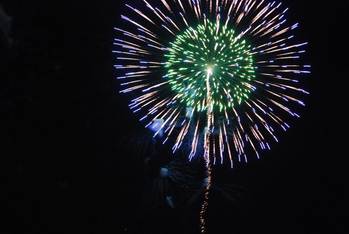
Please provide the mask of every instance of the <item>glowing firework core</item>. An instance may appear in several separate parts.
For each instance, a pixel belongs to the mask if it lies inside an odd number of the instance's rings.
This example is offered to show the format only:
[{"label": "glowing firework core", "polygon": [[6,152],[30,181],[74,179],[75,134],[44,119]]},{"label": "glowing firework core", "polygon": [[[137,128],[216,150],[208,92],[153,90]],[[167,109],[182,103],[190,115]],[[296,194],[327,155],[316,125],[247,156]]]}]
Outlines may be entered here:
[{"label": "glowing firework core", "polygon": [[253,90],[250,84],[255,78],[255,68],[250,46],[235,33],[235,31],[219,24],[219,21],[213,23],[205,19],[204,22],[195,28],[190,27],[176,37],[165,56],[166,60],[165,67],[167,71],[165,78],[169,80],[172,90],[180,95],[179,100],[197,111],[203,111],[207,109],[206,101],[207,89],[206,80],[208,75],[210,78],[212,105],[214,112],[230,109],[248,99]]},{"label": "glowing firework core", "polygon": [[206,71],[208,76],[214,75],[213,74],[213,67],[209,65],[208,64]]}]

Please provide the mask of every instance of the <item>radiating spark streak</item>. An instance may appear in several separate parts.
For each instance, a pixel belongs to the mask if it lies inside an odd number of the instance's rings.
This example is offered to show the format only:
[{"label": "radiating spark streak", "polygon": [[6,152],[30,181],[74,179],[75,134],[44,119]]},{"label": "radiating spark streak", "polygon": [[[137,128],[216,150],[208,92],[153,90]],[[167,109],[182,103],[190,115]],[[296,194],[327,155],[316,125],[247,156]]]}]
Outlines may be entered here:
[{"label": "radiating spark streak", "polygon": [[140,109],[142,109],[154,102],[155,102],[159,99],[157,98],[148,98],[150,99],[146,99],[134,105],[130,105],[130,109],[132,110],[135,109],[135,108],[140,106],[139,110]]},{"label": "radiating spark streak", "polygon": [[182,3],[181,0],[178,0],[178,2],[184,14],[185,12],[186,14],[185,8],[184,8]]},{"label": "radiating spark streak", "polygon": [[141,35],[136,36],[138,37],[153,43],[156,44],[161,47],[165,47],[165,46],[157,41],[154,40],[148,37]]},{"label": "radiating spark streak", "polygon": [[171,18],[167,17],[166,18],[170,23],[171,21],[171,23],[178,31],[182,31],[181,30],[177,25],[176,23],[175,25],[175,23]]},{"label": "radiating spark streak", "polygon": [[143,100],[154,96],[158,94],[159,91],[155,91],[145,94],[142,95],[138,97],[133,99],[132,101],[131,99],[131,103],[136,103]]},{"label": "radiating spark streak", "polygon": [[231,168],[233,168],[233,160],[231,152],[231,148],[228,140],[226,128],[224,124],[223,123],[223,128],[225,139],[226,144],[227,146],[227,150],[228,152],[231,165]]},{"label": "radiating spark streak", "polygon": [[149,54],[151,54],[146,50],[145,50],[135,47],[124,44],[118,43],[112,43],[115,45],[121,46],[122,48],[134,50],[138,52],[138,53]]},{"label": "radiating spark streak", "polygon": [[175,36],[175,33],[168,28],[168,27],[164,25],[160,25],[173,35]]},{"label": "radiating spark streak", "polygon": [[118,31],[123,32],[123,35],[130,37],[130,38],[144,42],[145,42],[143,39],[134,34],[118,28],[113,28]]},{"label": "radiating spark streak", "polygon": [[135,56],[139,56],[139,54],[135,53],[125,52],[123,51],[113,50],[112,53],[122,54],[127,55]]},{"label": "radiating spark streak", "polygon": [[295,114],[288,108],[282,104],[272,99],[269,99],[272,103],[279,107],[290,114],[290,115],[294,116]]},{"label": "radiating spark streak", "polygon": [[132,81],[119,84],[122,86],[123,86],[132,84],[142,82],[144,82],[144,80],[134,80],[136,81]]},{"label": "radiating spark streak", "polygon": [[148,21],[155,25],[155,23],[148,17],[142,13],[142,12],[135,8],[127,4],[125,4],[126,6],[134,11]]},{"label": "radiating spark streak", "polygon": [[308,44],[307,42],[305,43],[303,43],[299,44],[286,47],[284,47],[277,49],[265,52],[263,53],[265,54],[269,54],[277,52],[289,50],[295,48],[301,47]]},{"label": "radiating spark streak", "polygon": [[140,28],[150,33],[151,33],[151,30],[148,29],[135,21],[127,17],[128,16],[121,15],[121,17],[122,19],[127,21]]},{"label": "radiating spark streak", "polygon": [[160,14],[162,18],[164,23],[168,23],[169,22],[168,19],[169,17],[165,14],[158,8],[156,6],[155,10]]},{"label": "radiating spark streak", "polygon": [[182,142],[186,132],[186,130],[188,126],[187,122],[182,128],[176,140],[176,142],[172,149],[174,153],[175,152],[176,152],[180,146]]},{"label": "radiating spark streak", "polygon": [[220,126],[219,131],[219,140],[220,150],[220,154],[221,164],[223,164],[224,156],[223,157],[224,149],[224,145],[223,136],[222,129]]},{"label": "radiating spark streak", "polygon": [[149,36],[155,39],[158,39],[156,35],[152,33],[147,31],[140,28],[137,28],[137,30],[148,35]]},{"label": "radiating spark streak", "polygon": [[164,82],[163,82],[159,84],[154,85],[148,88],[143,90],[143,92],[147,92],[153,89],[158,88],[161,86],[166,85],[164,84],[168,84],[168,81]]},{"label": "radiating spark streak", "polygon": [[154,137],[156,137],[163,129],[166,125],[172,118],[174,114],[179,110],[177,109],[173,110],[169,109],[167,113],[165,113],[163,117],[160,118],[163,119],[164,119],[166,115],[172,111],[172,113],[170,115],[164,122],[160,127],[158,131],[154,134]]},{"label": "radiating spark streak", "polygon": [[161,0],[161,1],[165,6],[169,12],[173,13],[171,8],[167,2],[165,1],[167,0]]},{"label": "radiating spark streak", "polygon": [[263,8],[253,19],[251,23],[252,24],[253,24],[259,20],[263,15],[263,14],[267,12],[268,9],[270,4],[269,4]]},{"label": "radiating spark streak", "polygon": [[[263,48],[263,50],[258,50],[258,52],[271,50],[275,48],[278,48],[276,47],[275,46],[281,43],[283,43],[288,40],[292,39],[292,37],[285,37],[287,38],[282,38],[276,41],[272,42],[268,42],[254,48],[253,50],[255,51],[255,50]],[[268,47],[266,48],[263,47]]]},{"label": "radiating spark streak", "polygon": [[153,111],[158,109],[164,106],[171,101],[171,98],[166,98],[168,99],[165,99],[153,106],[149,111],[149,112],[153,112]]},{"label": "radiating spark streak", "polygon": [[141,89],[145,87],[147,87],[147,85],[136,85],[138,86],[134,86],[126,89],[121,90],[120,93],[126,93],[137,90]]},{"label": "radiating spark streak", "polygon": [[198,144],[198,140],[199,136],[198,135],[199,125],[200,121],[197,121],[197,123],[195,129],[194,135],[191,147],[192,147],[189,157],[189,160],[193,160],[192,159],[196,154]]},{"label": "radiating spark streak", "polygon": [[187,21],[182,13],[180,13],[181,16],[183,20],[187,27],[189,27],[189,25]]},{"label": "radiating spark streak", "polygon": [[[265,37],[270,35],[270,34],[276,30],[281,27],[281,25],[285,24],[286,22],[286,20],[284,20],[280,22],[279,21],[275,21],[267,23],[267,25],[256,32],[253,36]],[[287,30],[284,32],[287,32],[288,31],[288,27]]]},{"label": "radiating spark streak", "polygon": [[133,43],[126,40],[115,39],[116,42],[117,40],[118,44],[119,45],[123,45],[132,46],[134,48],[142,48],[139,44]]},{"label": "radiating spark streak", "polygon": [[139,59],[137,58],[121,57],[117,57],[117,60],[126,60],[139,61]]},{"label": "radiating spark streak", "polygon": [[165,21],[158,13],[152,5],[150,4],[145,0],[143,0],[146,4],[147,7],[151,9],[154,14],[162,21],[165,22]]}]

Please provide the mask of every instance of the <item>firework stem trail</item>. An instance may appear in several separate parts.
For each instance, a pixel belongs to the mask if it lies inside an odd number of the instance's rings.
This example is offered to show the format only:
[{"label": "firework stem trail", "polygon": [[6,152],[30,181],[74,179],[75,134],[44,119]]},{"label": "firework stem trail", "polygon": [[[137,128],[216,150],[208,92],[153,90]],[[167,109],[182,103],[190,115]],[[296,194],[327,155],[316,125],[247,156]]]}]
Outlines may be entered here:
[{"label": "firework stem trail", "polygon": [[206,99],[206,105],[207,111],[206,109],[207,117],[207,123],[205,131],[205,138],[204,159],[205,165],[207,172],[207,183],[205,188],[204,199],[201,209],[200,216],[200,221],[201,233],[207,233],[207,225],[206,220],[208,205],[212,176],[212,171],[210,158],[211,142],[212,121],[213,117],[212,102],[211,90],[210,81],[210,77],[212,76],[214,67],[211,67],[209,64],[206,70],[206,88],[207,92]]}]

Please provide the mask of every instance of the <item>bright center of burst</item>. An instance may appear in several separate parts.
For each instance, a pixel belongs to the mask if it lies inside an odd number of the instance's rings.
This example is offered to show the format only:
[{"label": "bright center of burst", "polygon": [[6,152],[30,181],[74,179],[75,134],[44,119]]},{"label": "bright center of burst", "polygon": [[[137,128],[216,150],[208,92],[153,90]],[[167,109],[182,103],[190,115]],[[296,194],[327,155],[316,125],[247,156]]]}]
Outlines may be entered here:
[{"label": "bright center of burst", "polygon": [[213,111],[217,113],[231,109],[248,99],[253,91],[254,87],[252,83],[255,78],[255,65],[253,59],[251,46],[244,40],[233,30],[223,25],[204,20],[204,22],[196,27],[190,27],[183,32],[177,35],[174,42],[170,43],[168,51],[165,55],[165,63],[164,67],[166,72],[164,78],[168,80],[172,90],[178,94],[178,100],[186,106],[192,108],[196,111],[200,112],[206,110],[207,107],[205,101],[209,92]]},{"label": "bright center of burst", "polygon": [[209,65],[208,67],[207,65],[206,73],[207,71],[207,76],[210,76],[208,77],[212,76],[213,72],[213,67]]}]

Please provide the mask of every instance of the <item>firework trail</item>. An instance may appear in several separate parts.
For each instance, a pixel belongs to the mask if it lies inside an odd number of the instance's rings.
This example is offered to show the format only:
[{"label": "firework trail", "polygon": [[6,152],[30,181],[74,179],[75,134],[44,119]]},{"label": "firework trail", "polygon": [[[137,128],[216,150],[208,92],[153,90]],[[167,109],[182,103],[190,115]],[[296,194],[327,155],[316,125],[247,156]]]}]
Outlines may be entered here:
[{"label": "firework trail", "polygon": [[[299,24],[289,24],[286,18],[288,10],[279,1],[253,0],[140,0],[125,2],[125,14],[120,16],[126,25],[115,28],[117,35],[114,40],[118,78],[122,88],[119,92],[131,95],[130,109],[138,115],[147,128],[157,124],[154,136],[163,136],[163,142],[173,141],[173,153],[185,145],[190,145],[188,156],[190,160],[197,156],[204,156],[209,174],[211,174],[211,165],[228,161],[233,168],[235,162],[247,162],[250,155],[260,158],[260,151],[270,150],[272,142],[278,142],[278,135],[290,128],[289,119],[301,117],[298,112],[305,104],[302,99],[308,92],[302,88],[303,78],[310,74],[310,65],[303,65],[302,60],[307,42],[298,42],[294,34]],[[207,201],[211,178],[209,178],[206,197]],[[204,214],[207,206],[201,210]]]}]

